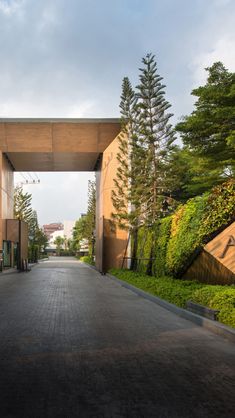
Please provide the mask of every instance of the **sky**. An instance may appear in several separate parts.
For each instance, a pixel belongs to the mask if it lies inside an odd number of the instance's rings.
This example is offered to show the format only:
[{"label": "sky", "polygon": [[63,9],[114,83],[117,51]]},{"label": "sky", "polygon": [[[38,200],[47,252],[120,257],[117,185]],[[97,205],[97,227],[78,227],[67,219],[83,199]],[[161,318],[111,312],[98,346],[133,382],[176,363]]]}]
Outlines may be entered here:
[{"label": "sky", "polygon": [[[119,117],[119,106],[122,78],[128,76],[134,88],[138,83],[139,69],[142,57],[149,52],[155,53],[159,74],[163,77],[166,88],[166,99],[171,103],[173,116],[172,123],[176,123],[182,115],[189,114],[193,108],[193,98],[190,94],[193,88],[204,84],[206,80],[206,72],[204,68],[219,60],[231,71],[235,71],[235,0],[229,0],[60,0],[0,0],[0,117],[47,117],[106,118]],[[40,184],[24,186],[24,190],[32,193],[34,207],[37,211],[40,224],[77,218],[86,211],[87,201],[87,180],[94,178],[94,173],[38,173]],[[22,175],[15,174],[16,184],[23,180]]]}]

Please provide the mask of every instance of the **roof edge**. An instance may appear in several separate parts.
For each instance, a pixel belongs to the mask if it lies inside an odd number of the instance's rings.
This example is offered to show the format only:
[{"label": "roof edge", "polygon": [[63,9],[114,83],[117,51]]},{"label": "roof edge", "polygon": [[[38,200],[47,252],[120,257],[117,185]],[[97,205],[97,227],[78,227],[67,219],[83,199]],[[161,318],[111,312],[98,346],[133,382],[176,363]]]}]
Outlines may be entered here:
[{"label": "roof edge", "polygon": [[82,123],[104,123],[104,124],[108,123],[119,124],[120,122],[120,118],[0,118],[0,123]]}]

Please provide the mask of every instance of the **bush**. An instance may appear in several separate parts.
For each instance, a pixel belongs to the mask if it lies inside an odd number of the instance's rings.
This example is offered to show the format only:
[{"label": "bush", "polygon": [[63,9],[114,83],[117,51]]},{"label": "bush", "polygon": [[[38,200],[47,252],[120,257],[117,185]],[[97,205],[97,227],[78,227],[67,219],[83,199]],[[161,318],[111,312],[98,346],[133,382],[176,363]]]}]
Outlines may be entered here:
[{"label": "bush", "polygon": [[211,234],[223,226],[228,224],[234,219],[235,213],[235,207],[234,203],[235,199],[235,180],[230,180],[217,187],[213,188],[208,198],[207,203],[206,209],[204,212],[201,226],[199,232],[202,241],[206,241],[205,238],[210,237]]},{"label": "bush", "polygon": [[89,255],[87,256],[83,256],[79,258],[79,260],[86,263],[91,265],[95,265],[95,264],[91,256]]},{"label": "bush", "polygon": [[58,255],[63,257],[66,256],[74,256],[75,254],[75,252],[71,250],[67,249],[61,249],[59,254]]},{"label": "bush", "polygon": [[161,298],[180,307],[185,308],[187,300],[191,300],[202,305],[210,308],[219,310],[218,320],[223,323],[235,327],[235,286],[230,286],[208,285],[194,281],[176,279],[169,277],[159,277],[161,278],[152,277],[139,273],[132,272],[128,270],[111,269],[110,273],[122,280],[123,280],[145,291]]},{"label": "bush", "polygon": [[225,289],[217,293],[214,297],[210,302],[210,307],[214,309],[218,309],[219,311],[218,317],[219,321],[224,323],[233,327],[235,327],[235,289],[234,287],[229,289]]},{"label": "bush", "polygon": [[39,258],[39,246],[36,244],[30,244],[28,248],[28,261],[31,263],[37,263]]}]

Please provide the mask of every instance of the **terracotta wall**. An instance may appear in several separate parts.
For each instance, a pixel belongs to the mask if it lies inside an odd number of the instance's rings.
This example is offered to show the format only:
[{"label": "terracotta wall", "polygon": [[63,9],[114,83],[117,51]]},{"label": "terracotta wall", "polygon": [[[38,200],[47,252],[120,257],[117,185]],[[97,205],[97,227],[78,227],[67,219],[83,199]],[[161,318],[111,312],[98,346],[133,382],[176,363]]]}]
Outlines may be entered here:
[{"label": "terracotta wall", "polygon": [[0,245],[2,249],[2,242],[6,237],[6,218],[10,219],[13,218],[14,202],[13,196],[14,192],[14,178],[13,171],[11,167],[6,158],[0,150],[0,185],[1,189],[0,198],[0,220],[1,218],[0,227]]},{"label": "terracotta wall", "polygon": [[104,152],[101,162],[96,174],[97,188],[97,219],[96,242],[96,265],[99,270],[105,272],[112,267],[121,267],[123,257],[125,250],[127,239],[127,232],[111,226],[110,220],[113,209],[111,197],[111,193],[114,186],[113,180],[115,176],[118,165],[116,157],[118,150],[118,137],[117,136]]}]

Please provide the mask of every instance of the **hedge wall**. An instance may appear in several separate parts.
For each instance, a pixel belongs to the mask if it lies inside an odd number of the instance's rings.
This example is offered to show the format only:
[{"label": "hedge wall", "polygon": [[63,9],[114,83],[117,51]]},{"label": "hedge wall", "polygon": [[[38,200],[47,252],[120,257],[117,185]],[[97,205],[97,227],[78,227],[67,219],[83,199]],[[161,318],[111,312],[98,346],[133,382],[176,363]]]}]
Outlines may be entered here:
[{"label": "hedge wall", "polygon": [[[213,188],[211,192],[191,199],[185,204],[179,206],[174,214],[159,221],[155,226],[153,230],[140,229],[139,236],[138,257],[147,258],[150,256],[151,241],[154,240],[155,244],[155,253],[154,274],[159,277],[163,275],[170,274],[176,277],[181,276],[194,257],[200,250],[201,247],[213,237],[217,232],[221,230],[229,224],[235,219],[235,181],[231,180],[221,185]],[[141,262],[139,268],[139,272],[145,272],[146,262]]]}]

